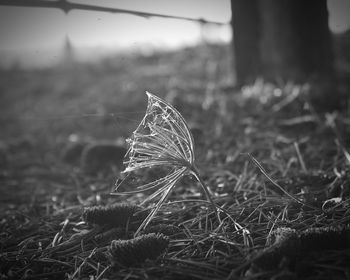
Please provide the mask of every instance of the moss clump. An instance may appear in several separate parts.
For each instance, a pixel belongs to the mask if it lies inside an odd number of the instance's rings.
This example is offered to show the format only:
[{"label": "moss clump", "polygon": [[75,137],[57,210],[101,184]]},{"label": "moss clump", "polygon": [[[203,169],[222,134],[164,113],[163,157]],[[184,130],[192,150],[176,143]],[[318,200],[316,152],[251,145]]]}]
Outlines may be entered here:
[{"label": "moss clump", "polygon": [[350,247],[350,225],[346,226],[312,228],[299,232],[290,228],[279,228],[273,232],[274,241],[271,246],[257,253],[250,269],[250,271],[263,270],[273,270],[280,266],[283,261],[288,263],[291,268],[298,262],[311,253],[326,250],[336,250],[348,248]]},{"label": "moss clump", "polygon": [[136,213],[142,210],[142,208],[136,205],[122,204],[114,204],[109,206],[96,206],[85,208],[82,215],[85,222],[89,224],[95,225],[115,227],[127,227],[132,229],[139,225],[142,221],[145,216],[141,214]]},{"label": "moss clump", "polygon": [[279,266],[280,262],[284,259],[295,259],[299,252],[301,247],[301,243],[297,233],[294,229],[288,228],[279,228],[273,232],[273,237],[274,241],[271,246],[258,253],[253,263],[255,267],[262,268],[266,270],[272,270]]},{"label": "moss clump", "polygon": [[158,233],[152,233],[148,234],[142,235],[133,239],[125,240],[113,240],[110,245],[108,249],[109,256],[112,264],[115,266],[121,265],[126,266],[131,266],[140,264],[149,259],[153,260],[157,258],[168,248],[169,242],[169,238],[162,234]]},{"label": "moss clump", "polygon": [[345,226],[329,227],[315,228],[311,228],[304,231],[300,233],[300,239],[303,251],[307,252],[323,250],[333,250],[342,249],[350,247],[350,226],[349,225]]}]

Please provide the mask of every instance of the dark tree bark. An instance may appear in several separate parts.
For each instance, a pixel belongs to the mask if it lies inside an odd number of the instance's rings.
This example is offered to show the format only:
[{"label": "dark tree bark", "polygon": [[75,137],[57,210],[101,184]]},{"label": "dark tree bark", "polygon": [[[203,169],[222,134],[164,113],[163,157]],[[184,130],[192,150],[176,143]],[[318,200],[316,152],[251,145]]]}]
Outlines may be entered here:
[{"label": "dark tree bark", "polygon": [[232,39],[234,55],[234,66],[236,74],[236,78],[238,83],[254,80],[260,73],[261,69],[260,52],[259,46],[260,42],[260,18],[258,0],[231,0],[232,18],[232,22],[231,20],[233,35],[233,39]]},{"label": "dark tree bark", "polygon": [[246,83],[260,76],[270,79],[277,79],[303,81],[316,77],[329,77],[333,71],[333,59],[331,37],[328,25],[328,13],[326,0],[231,0],[232,12],[233,47],[235,58],[235,67],[238,84]]}]

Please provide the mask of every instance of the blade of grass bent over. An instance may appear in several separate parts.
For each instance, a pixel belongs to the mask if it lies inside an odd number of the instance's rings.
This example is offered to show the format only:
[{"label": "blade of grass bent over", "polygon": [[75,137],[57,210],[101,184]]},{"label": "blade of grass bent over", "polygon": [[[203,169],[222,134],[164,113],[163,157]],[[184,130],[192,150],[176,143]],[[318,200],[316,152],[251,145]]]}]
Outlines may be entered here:
[{"label": "blade of grass bent over", "polygon": [[293,200],[304,206],[306,206],[314,210],[319,210],[319,209],[311,205],[305,203],[296,197],[289,193],[275,181],[269,176],[263,167],[252,155],[248,153],[248,155],[253,162],[259,169],[264,176],[275,186],[279,189],[285,194]]}]

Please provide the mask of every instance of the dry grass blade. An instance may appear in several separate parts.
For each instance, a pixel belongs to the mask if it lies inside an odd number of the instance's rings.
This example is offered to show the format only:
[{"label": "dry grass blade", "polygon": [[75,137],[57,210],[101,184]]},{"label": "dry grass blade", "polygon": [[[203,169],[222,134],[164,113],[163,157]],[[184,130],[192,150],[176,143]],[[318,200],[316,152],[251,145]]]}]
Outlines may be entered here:
[{"label": "dry grass blade", "polygon": [[[160,197],[153,209],[135,233],[136,236],[142,229],[146,227],[169,195],[172,189],[181,178],[191,173],[200,183],[207,198],[217,212],[216,206],[211,197],[209,190],[201,179],[198,171],[194,164],[194,141],[186,122],[179,112],[170,104],[158,97],[146,91],[148,98],[148,106],[144,117],[141,122],[128,141],[129,148],[125,158],[126,169],[122,172],[127,176],[117,184],[114,195],[131,194],[151,190],[155,190],[150,196],[145,199],[143,203],[147,202],[156,198]],[[161,176],[146,183],[139,179],[137,172],[143,170],[153,167],[157,167],[166,168],[168,172],[163,176]],[[127,190],[119,191],[124,188]]]},{"label": "dry grass blade", "polygon": [[250,154],[248,154],[248,155],[253,162],[259,169],[264,176],[275,186],[279,189],[290,198],[300,204],[314,210],[319,210],[319,209],[311,205],[305,203],[293,195],[289,193],[274,180],[270,177],[261,164]]}]

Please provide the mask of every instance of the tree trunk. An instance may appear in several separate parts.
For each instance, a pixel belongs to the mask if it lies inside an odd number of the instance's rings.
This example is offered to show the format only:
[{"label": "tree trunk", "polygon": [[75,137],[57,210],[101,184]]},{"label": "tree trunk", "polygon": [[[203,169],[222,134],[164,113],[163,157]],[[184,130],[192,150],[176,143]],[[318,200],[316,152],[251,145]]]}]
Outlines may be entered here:
[{"label": "tree trunk", "polygon": [[232,43],[234,54],[234,65],[237,83],[240,84],[254,80],[260,75],[261,67],[259,44],[260,42],[260,19],[258,1],[260,0],[231,0],[232,20],[231,20],[233,35]]},{"label": "tree trunk", "polygon": [[232,14],[233,46],[235,57],[235,68],[238,85],[244,83],[261,76],[268,79],[277,79],[303,81],[316,77],[327,77],[333,73],[333,56],[331,42],[331,37],[328,24],[327,0],[231,0]]}]

